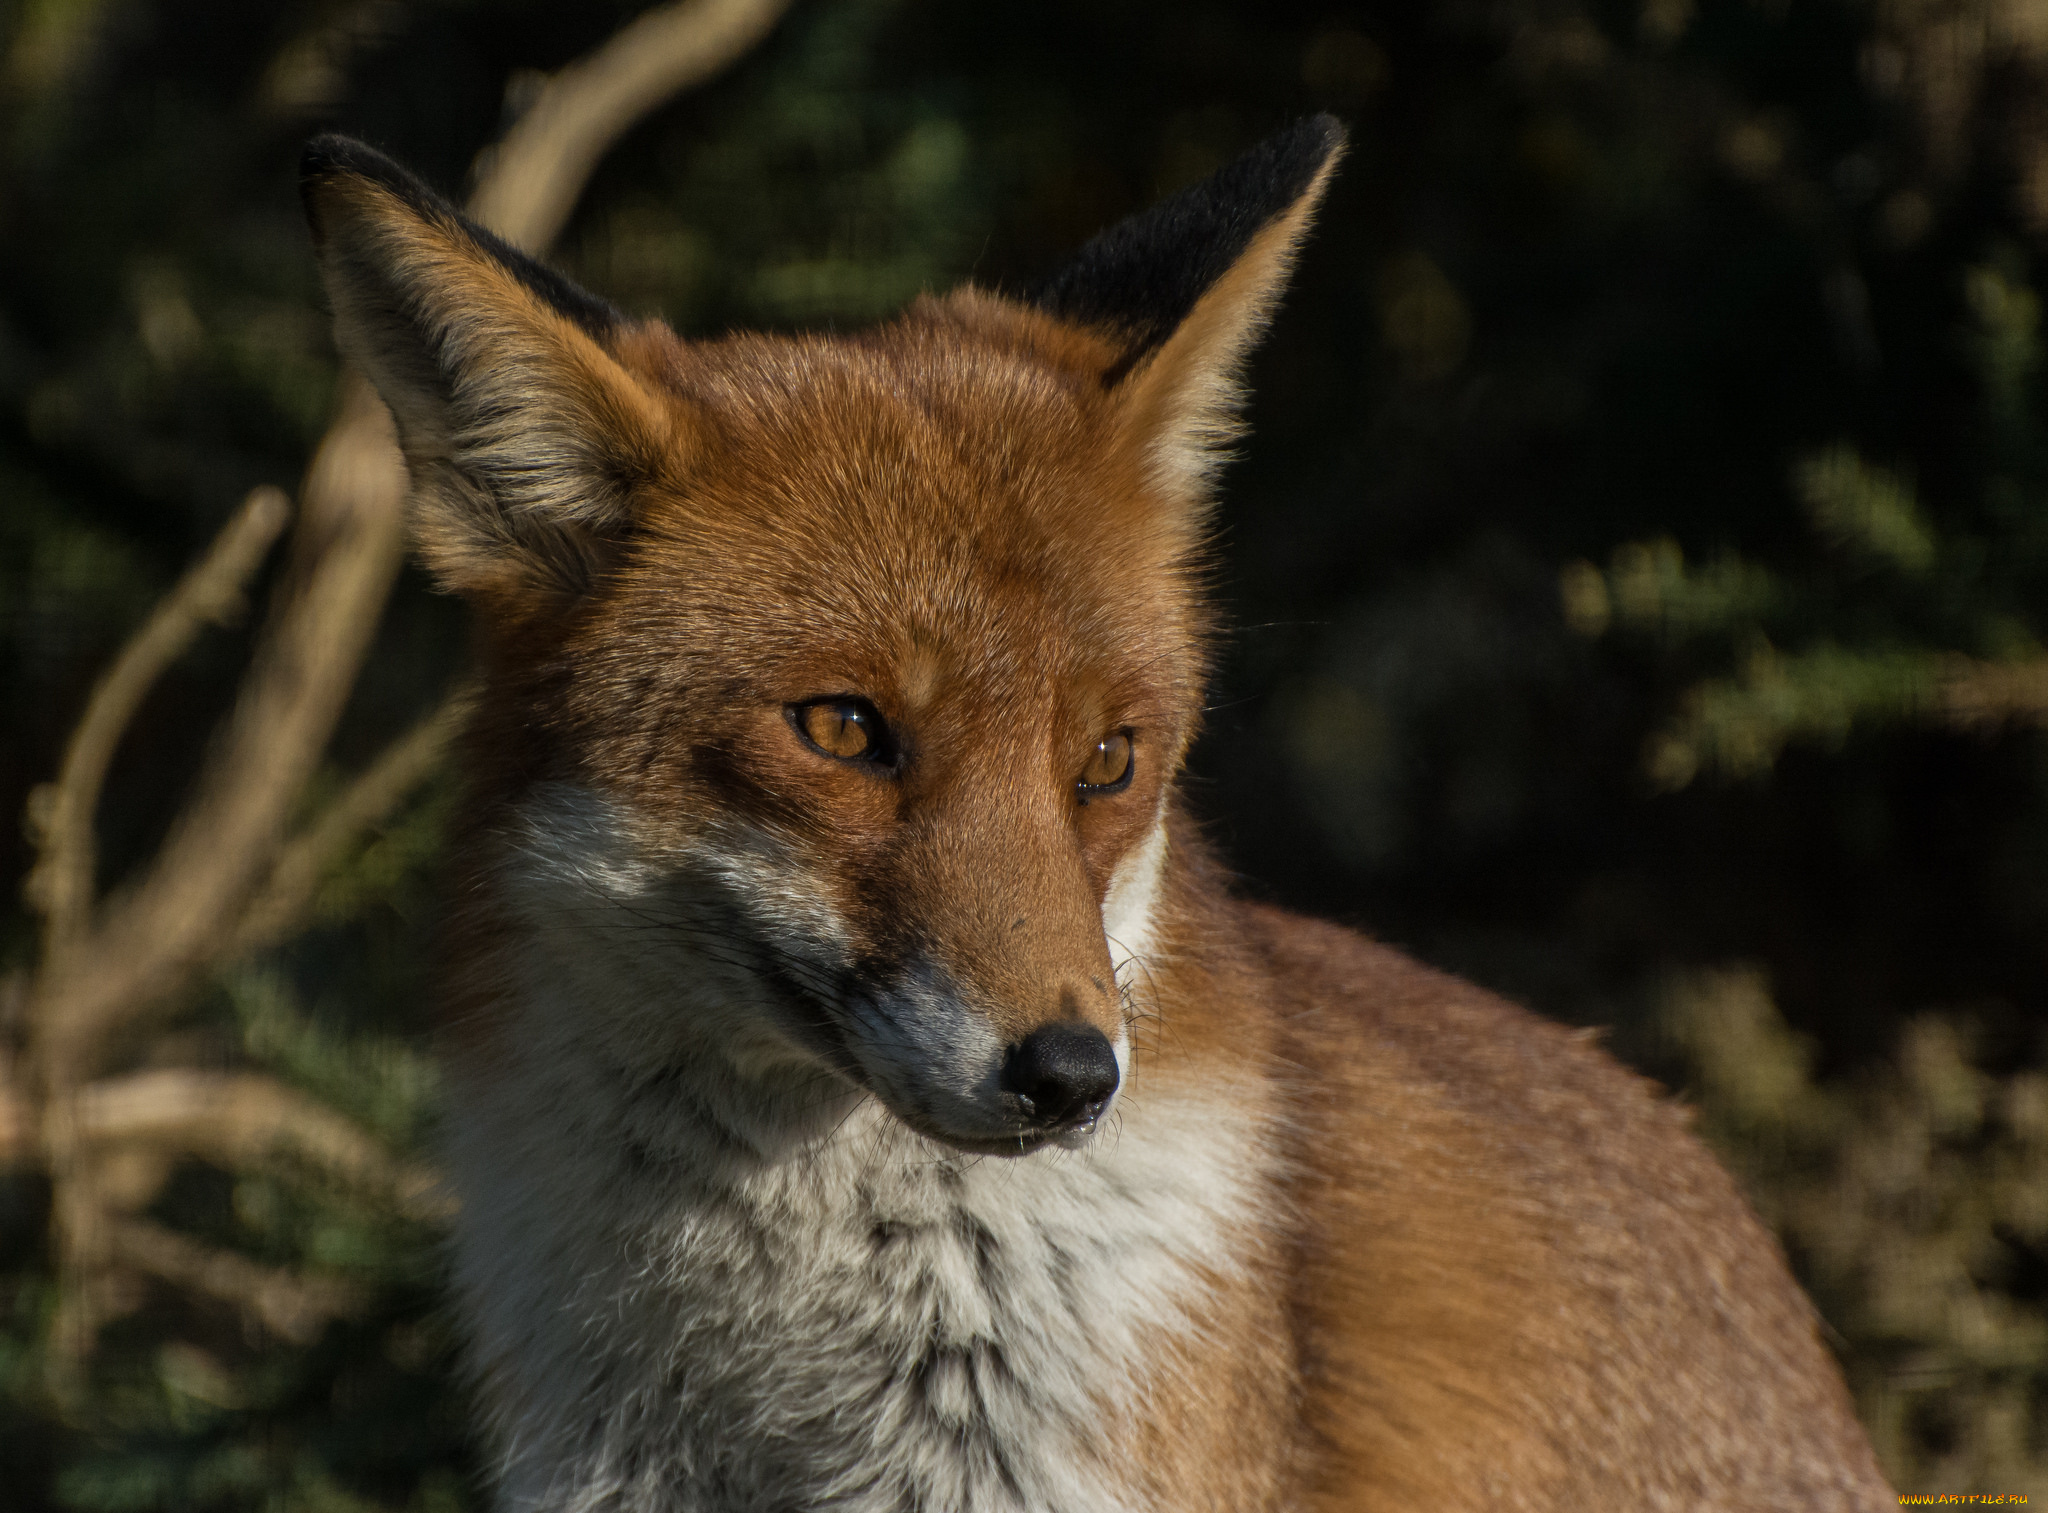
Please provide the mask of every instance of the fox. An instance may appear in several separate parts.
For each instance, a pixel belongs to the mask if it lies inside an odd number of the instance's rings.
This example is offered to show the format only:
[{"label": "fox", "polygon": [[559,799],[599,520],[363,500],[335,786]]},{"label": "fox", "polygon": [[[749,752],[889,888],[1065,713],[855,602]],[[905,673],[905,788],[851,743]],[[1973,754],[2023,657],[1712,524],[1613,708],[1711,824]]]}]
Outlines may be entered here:
[{"label": "fox", "polygon": [[307,145],[301,184],[340,349],[388,405],[411,478],[412,541],[434,580],[472,606],[482,692],[460,761],[467,799],[452,836],[434,1026],[445,1083],[444,1162],[459,1201],[449,1271],[499,1508],[509,1513],[1265,1510],[1873,1510],[1895,1507],[1818,1322],[1775,1243],[1669,1097],[1589,1039],[1365,937],[1244,898],[1178,791],[1220,625],[1208,593],[1217,473],[1240,433],[1246,354],[1269,323],[1346,141],[1326,115],[1283,128],[1197,184],[1105,231],[1029,289],[929,292],[872,330],[692,337],[624,312],[490,234],[377,150],[337,135]]}]

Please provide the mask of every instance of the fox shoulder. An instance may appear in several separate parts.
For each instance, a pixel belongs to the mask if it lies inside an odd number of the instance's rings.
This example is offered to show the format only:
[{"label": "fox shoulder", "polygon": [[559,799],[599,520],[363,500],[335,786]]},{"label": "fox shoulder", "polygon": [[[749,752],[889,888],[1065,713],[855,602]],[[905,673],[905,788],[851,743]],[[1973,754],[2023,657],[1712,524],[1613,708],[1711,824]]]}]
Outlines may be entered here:
[{"label": "fox shoulder", "polygon": [[[1345,929],[1258,906],[1232,906],[1262,1009],[1276,1027],[1275,1075],[1287,1088],[1297,1149],[1303,1327],[1317,1343],[1313,1415],[1319,1436],[1347,1467],[1375,1467],[1389,1506],[1601,1507],[1682,1505],[1689,1476],[1721,1489],[1747,1488],[1752,1507],[1884,1508],[1891,1500],[1811,1304],[1795,1283],[1774,1238],[1690,1129],[1689,1113],[1591,1039]],[[1454,1464],[1486,1468],[1494,1481],[1449,1494],[1431,1468]]]}]

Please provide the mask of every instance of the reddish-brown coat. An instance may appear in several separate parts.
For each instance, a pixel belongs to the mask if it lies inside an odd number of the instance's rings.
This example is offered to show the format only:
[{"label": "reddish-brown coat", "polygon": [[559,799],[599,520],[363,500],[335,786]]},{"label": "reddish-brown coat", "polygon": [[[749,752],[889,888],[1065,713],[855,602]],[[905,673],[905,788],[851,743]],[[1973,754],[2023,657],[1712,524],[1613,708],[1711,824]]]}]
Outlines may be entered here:
[{"label": "reddish-brown coat", "polygon": [[[1301,1415],[1294,1435],[1229,1436],[1239,1458],[1275,1458],[1290,1507],[1478,1510],[1679,1507],[1875,1510],[1893,1505],[1808,1303],[1726,1173],[1698,1145],[1684,1110],[1603,1053],[1589,1035],[1560,1027],[1345,929],[1230,899],[1198,839],[1179,828],[1180,868],[1156,975],[1163,1022],[1139,1087],[1147,1098],[1232,1088],[1264,1103],[1282,1135],[1273,1258],[1263,1285],[1285,1299],[1290,1386]],[[1236,1300],[1218,1323],[1247,1360],[1273,1349],[1265,1320]],[[1217,1406],[1198,1372],[1181,1378],[1189,1401],[1165,1410],[1207,1419]]]},{"label": "reddish-brown coat", "polygon": [[[485,836],[543,782],[590,791],[633,819],[651,851],[676,853],[740,820],[799,853],[807,886],[846,924],[856,956],[904,954],[913,937],[941,942],[960,991],[1006,1040],[1067,1017],[1122,1028],[1102,908],[1119,867],[1173,808],[1167,788],[1196,726],[1206,630],[1197,557],[1208,439],[1228,423],[1234,363],[1274,297],[1328,165],[1155,353],[1114,386],[1117,348],[1100,335],[973,290],[922,302],[879,331],[848,339],[754,337],[686,344],[653,324],[616,333],[603,345],[489,265],[456,229],[364,182],[337,180],[323,217],[355,239],[335,276],[346,336],[353,299],[346,257],[385,267],[483,365],[542,376],[520,391],[592,476],[621,481],[559,514],[539,546],[517,537],[529,522],[468,523],[433,420],[394,395],[427,504],[423,554],[481,609],[489,695],[468,749],[473,798],[452,943],[451,1044],[471,1081],[487,1085],[502,1032],[490,964],[507,954]],[[1105,1470],[1160,1507],[1562,1509],[1651,1506],[1871,1510],[1890,1503],[1809,1309],[1768,1237],[1675,1108],[1581,1037],[1356,936],[1234,900],[1197,837],[1176,820],[1136,995],[1140,1024],[1128,1098],[1191,1105],[1223,1099],[1252,1132],[1241,1154],[1263,1197],[1189,1328],[1157,1330],[1155,1348],[1102,1411],[1118,1426]],[[842,695],[869,699],[905,741],[911,757],[898,774],[826,759],[796,738],[789,709]],[[1077,803],[1075,784],[1097,742],[1111,730],[1135,732],[1135,780],[1115,798]]]}]

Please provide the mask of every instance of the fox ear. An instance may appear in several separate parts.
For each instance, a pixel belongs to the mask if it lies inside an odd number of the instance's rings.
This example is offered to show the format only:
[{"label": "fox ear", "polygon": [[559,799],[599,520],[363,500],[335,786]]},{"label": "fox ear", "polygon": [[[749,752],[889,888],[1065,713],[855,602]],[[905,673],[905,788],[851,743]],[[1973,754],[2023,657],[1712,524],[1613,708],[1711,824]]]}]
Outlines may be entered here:
[{"label": "fox ear", "polygon": [[391,160],[348,138],[325,135],[308,144],[301,163],[302,188],[343,353],[365,372],[393,414],[413,482],[414,534],[423,558],[446,587],[499,603],[586,590],[623,526],[635,486],[668,465],[678,440],[674,412],[615,361],[606,347],[627,324],[618,312],[472,223]]},{"label": "fox ear", "polygon": [[1093,238],[1067,267],[1026,295],[1028,304],[1105,336],[1118,356],[1103,372],[1103,382],[1117,392],[1125,425],[1156,483],[1191,507],[1206,503],[1209,479],[1239,429],[1241,364],[1275,309],[1301,241],[1346,141],[1345,129],[1333,117],[1318,114],[1272,136],[1208,178]]}]

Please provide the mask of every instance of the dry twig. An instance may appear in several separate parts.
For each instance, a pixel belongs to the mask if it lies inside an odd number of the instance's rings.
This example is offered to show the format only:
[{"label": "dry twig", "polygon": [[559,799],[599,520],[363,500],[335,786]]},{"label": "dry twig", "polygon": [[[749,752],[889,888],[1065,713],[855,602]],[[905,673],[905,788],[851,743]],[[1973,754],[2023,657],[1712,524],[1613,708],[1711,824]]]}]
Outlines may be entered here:
[{"label": "dry twig", "polygon": [[[124,1267],[235,1302],[287,1338],[305,1338],[358,1300],[346,1284],[282,1273],[119,1213],[144,1201],[170,1164],[149,1153],[167,1146],[236,1166],[288,1149],[348,1179],[383,1189],[400,1209],[428,1216],[439,1209],[430,1176],[395,1160],[352,1123],[267,1077],[155,1071],[97,1082],[141,1030],[227,956],[275,944],[301,922],[328,864],[430,773],[464,711],[458,695],[392,747],[293,841],[285,829],[342,713],[401,563],[407,480],[386,410],[360,377],[344,372],[335,418],[304,479],[298,528],[233,713],[165,842],[136,885],[94,918],[92,813],[106,769],[142,694],[204,619],[221,614],[283,524],[283,495],[261,490],[103,679],[57,780],[39,804],[44,851],[31,901],[45,914],[45,948],[19,1017],[25,1054],[0,1066],[0,1159],[39,1157],[53,1181],[52,1234],[65,1282],[53,1369],[61,1377],[89,1346]],[[722,69],[773,27],[789,0],[687,0],[646,13],[590,56],[555,75],[483,168],[470,210],[513,243],[539,250],[557,234],[594,166],[616,139],[669,95]]]},{"label": "dry twig", "polygon": [[688,0],[644,13],[589,56],[554,74],[504,139],[484,160],[487,166],[470,201],[471,214],[517,246],[540,248],[554,241],[599,160],[630,127],[670,97],[715,75],[763,39],[787,9],[791,0]]},{"label": "dry twig", "polygon": [[266,486],[254,489],[199,563],[192,567],[131,639],[95,687],[69,743],[57,779],[31,798],[33,827],[41,857],[27,884],[30,901],[44,915],[43,958],[45,972],[60,971],[89,928],[96,857],[94,817],[105,775],[119,741],[148,690],[208,623],[225,624],[241,612],[245,587],[290,516],[290,502],[281,490]]},{"label": "dry twig", "polygon": [[[122,1147],[140,1147],[171,1161],[180,1156],[200,1157],[224,1168],[259,1166],[282,1159],[300,1161],[412,1218],[430,1222],[448,1218],[454,1206],[434,1170],[394,1158],[382,1142],[324,1104],[267,1075],[250,1072],[219,1073],[165,1067],[99,1080],[80,1091],[74,1102],[77,1144],[99,1161]],[[21,1100],[0,1086],[0,1168],[19,1164],[33,1154],[35,1131]],[[154,1197],[155,1188],[143,1183],[124,1207],[138,1206]]]},{"label": "dry twig", "polygon": [[124,1219],[109,1225],[108,1253],[115,1262],[236,1306],[280,1337],[298,1343],[310,1343],[330,1320],[360,1312],[367,1300],[362,1288],[340,1279],[308,1275],[263,1265],[234,1252],[202,1244],[161,1225],[146,1220]]},{"label": "dry twig", "polygon": [[1944,721],[1957,726],[1982,727],[2008,723],[2035,724],[2048,723],[2048,658],[2013,664],[1995,664],[1959,657],[1949,660],[1940,678],[1939,705]]},{"label": "dry twig", "polygon": [[252,1072],[211,1073],[185,1069],[157,1069],[98,1081],[80,1094],[78,1109],[80,1139],[89,1142],[136,1142],[205,1158],[227,1169],[265,1164],[282,1156],[302,1160],[359,1191],[380,1196],[400,1212],[427,1220],[446,1218],[450,1210],[436,1173],[393,1158],[383,1143],[349,1119],[271,1077]]},{"label": "dry twig", "polygon": [[[30,1018],[44,1077],[52,1088],[75,1086],[101,1068],[125,1029],[183,994],[230,943],[240,911],[270,868],[291,810],[312,774],[354,682],[402,556],[406,475],[390,438],[389,421],[367,390],[356,383],[308,476],[292,562],[279,586],[251,669],[226,731],[158,855],[134,891],[112,905],[89,953],[78,954],[76,969],[48,974]],[[379,447],[364,438],[381,431]]]},{"label": "dry twig", "polygon": [[263,889],[245,910],[230,949],[233,956],[246,956],[282,942],[302,927],[326,871],[359,836],[382,821],[440,765],[450,743],[466,722],[474,697],[474,688],[465,684],[445,698],[441,705],[395,742],[284,849]]}]

